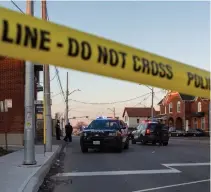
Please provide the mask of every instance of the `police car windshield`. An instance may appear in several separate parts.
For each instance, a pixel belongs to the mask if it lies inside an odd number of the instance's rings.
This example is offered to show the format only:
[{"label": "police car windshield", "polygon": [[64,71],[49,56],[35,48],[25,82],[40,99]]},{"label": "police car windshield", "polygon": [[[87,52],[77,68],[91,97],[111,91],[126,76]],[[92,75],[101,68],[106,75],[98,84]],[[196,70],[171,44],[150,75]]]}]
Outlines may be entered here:
[{"label": "police car windshield", "polygon": [[119,126],[118,121],[112,120],[95,120],[93,121],[92,121],[90,125],[89,125],[87,129],[119,129]]}]

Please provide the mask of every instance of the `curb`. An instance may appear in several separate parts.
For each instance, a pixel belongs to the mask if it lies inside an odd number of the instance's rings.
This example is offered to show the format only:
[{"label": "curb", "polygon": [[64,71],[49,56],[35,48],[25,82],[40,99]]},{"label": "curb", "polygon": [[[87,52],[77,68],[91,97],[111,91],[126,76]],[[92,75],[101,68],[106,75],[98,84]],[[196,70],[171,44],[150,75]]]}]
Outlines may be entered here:
[{"label": "curb", "polygon": [[185,142],[190,143],[191,142],[203,144],[210,144],[210,139],[204,140],[206,139],[199,140],[201,139],[190,139],[176,138],[170,138],[169,140],[181,142]]},{"label": "curb", "polygon": [[38,192],[39,189],[43,182],[51,167],[55,160],[63,149],[64,149],[65,145],[65,142],[64,144],[60,144],[59,146],[52,156],[41,166],[39,170],[32,174],[26,183],[22,188],[23,189],[19,189],[19,192]]}]

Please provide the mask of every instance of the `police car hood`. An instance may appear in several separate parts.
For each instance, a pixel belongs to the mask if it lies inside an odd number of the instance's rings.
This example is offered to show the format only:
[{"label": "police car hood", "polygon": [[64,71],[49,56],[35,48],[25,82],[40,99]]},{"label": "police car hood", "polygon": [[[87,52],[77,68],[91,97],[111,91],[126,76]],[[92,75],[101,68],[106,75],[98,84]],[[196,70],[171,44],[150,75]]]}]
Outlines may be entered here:
[{"label": "police car hood", "polygon": [[116,129],[87,129],[82,131],[85,133],[109,133],[107,132],[111,133],[109,132],[115,132],[118,130]]}]

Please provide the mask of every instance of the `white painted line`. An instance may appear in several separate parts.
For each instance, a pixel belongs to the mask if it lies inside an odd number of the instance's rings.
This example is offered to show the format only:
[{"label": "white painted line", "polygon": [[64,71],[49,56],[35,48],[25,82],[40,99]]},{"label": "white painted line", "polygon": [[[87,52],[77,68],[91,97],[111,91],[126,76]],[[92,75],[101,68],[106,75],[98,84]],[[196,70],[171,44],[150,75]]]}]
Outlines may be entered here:
[{"label": "white painted line", "polygon": [[75,172],[63,173],[59,173],[52,177],[68,177],[70,176],[75,177],[92,176],[104,176],[127,175],[150,174],[160,174],[177,173],[181,173],[181,171],[174,168],[172,167],[196,166],[207,166],[211,164],[209,163],[174,163],[170,164],[161,164],[167,168],[167,169],[148,170],[140,170],[116,171],[112,171],[88,172]]},{"label": "white painted line", "polygon": [[178,184],[170,185],[159,187],[145,189],[134,191],[132,192],[144,192],[157,190],[161,189],[170,188],[181,186],[189,185],[194,184],[206,182],[210,181],[210,179],[205,179],[207,180],[201,180],[190,182],[182,183]]},{"label": "white painted line", "polygon": [[161,164],[167,167],[175,167],[190,166],[210,166],[211,164],[211,163],[207,162],[209,163],[179,163],[165,164]]},{"label": "white painted line", "polygon": [[125,175],[129,175],[146,174],[159,174],[176,173],[180,173],[181,171],[174,169],[161,169],[159,170],[142,170],[118,171],[111,171],[93,172],[77,172],[63,173],[59,173],[54,176],[59,177],[66,177],[71,176],[75,177],[90,176],[104,176]]}]

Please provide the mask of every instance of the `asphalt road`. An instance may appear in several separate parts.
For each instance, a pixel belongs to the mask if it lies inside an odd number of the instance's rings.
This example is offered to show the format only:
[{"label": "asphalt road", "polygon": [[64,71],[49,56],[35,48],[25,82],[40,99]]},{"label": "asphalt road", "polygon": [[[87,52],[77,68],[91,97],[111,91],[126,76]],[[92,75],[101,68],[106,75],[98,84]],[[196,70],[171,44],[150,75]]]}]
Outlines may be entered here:
[{"label": "asphalt road", "polygon": [[209,164],[210,160],[209,145],[208,143],[199,143],[191,140],[187,142],[180,138],[170,140],[169,146],[161,146],[163,147],[148,145],[144,146],[140,144],[132,145],[131,143],[129,150],[125,150],[123,153],[107,152],[100,152],[92,151],[87,154],[80,153],[79,138],[74,138],[72,143],[67,145],[64,152],[65,156],[60,161],[61,166],[51,176],[51,182],[47,183],[54,183],[54,188],[50,191],[57,192],[115,192],[119,191],[124,192],[143,192],[147,191],[160,192],[188,192],[186,191],[196,192],[201,191],[208,192],[210,188],[210,168]]}]

